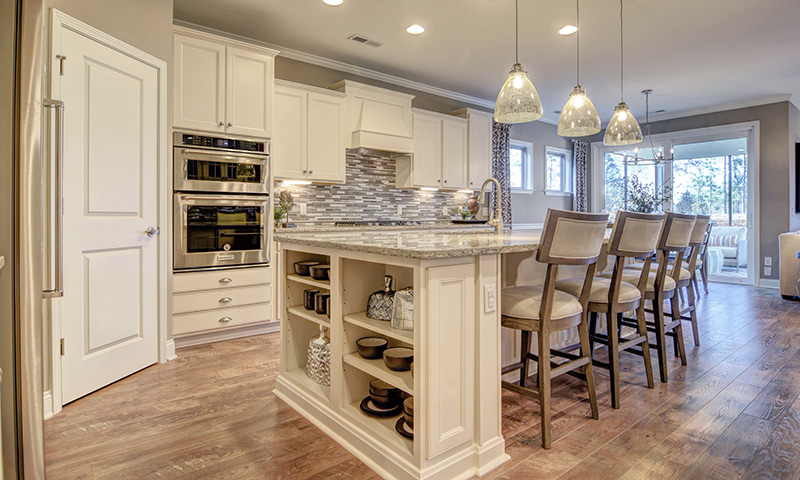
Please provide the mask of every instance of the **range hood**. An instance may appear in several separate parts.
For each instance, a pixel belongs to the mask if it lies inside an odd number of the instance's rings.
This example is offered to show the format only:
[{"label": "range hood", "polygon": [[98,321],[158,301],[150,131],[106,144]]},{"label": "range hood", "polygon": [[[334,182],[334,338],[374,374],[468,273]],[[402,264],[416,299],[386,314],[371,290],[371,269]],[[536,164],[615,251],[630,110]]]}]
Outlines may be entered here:
[{"label": "range hood", "polygon": [[348,148],[364,148],[374,150],[410,154],[413,150],[413,118],[411,106],[414,96],[347,80],[344,80],[328,88],[346,93],[347,113],[346,127],[349,133]]}]

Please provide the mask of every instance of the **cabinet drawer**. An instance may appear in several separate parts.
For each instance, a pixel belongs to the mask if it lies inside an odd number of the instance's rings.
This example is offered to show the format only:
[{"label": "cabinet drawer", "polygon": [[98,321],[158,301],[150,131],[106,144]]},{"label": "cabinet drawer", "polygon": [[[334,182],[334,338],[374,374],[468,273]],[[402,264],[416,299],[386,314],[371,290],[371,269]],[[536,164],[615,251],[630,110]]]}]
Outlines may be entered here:
[{"label": "cabinet drawer", "polygon": [[173,314],[179,314],[219,308],[226,308],[267,302],[271,302],[272,285],[257,285],[245,287],[208,290],[195,293],[178,293],[173,296]]},{"label": "cabinet drawer", "polygon": [[199,290],[207,290],[266,284],[271,283],[271,267],[260,267],[258,268],[249,268],[226,270],[221,270],[198,272],[175,273],[173,277],[173,293],[186,292],[193,292]]},{"label": "cabinet drawer", "polygon": [[[173,315],[173,335],[178,336],[229,327],[246,325],[252,323],[265,322],[271,320],[271,306],[268,302],[260,304],[224,309],[211,310],[203,312]],[[229,321],[222,321],[229,318]]]}]

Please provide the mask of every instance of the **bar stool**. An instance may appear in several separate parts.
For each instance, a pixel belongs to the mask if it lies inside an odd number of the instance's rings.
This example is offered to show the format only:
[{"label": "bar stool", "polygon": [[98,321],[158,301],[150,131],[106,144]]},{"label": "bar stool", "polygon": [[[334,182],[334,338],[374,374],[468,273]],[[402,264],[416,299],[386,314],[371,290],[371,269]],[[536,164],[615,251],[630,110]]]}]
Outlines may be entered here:
[{"label": "bar stool", "polygon": [[698,300],[700,297],[700,291],[698,287],[697,276],[697,272],[699,272],[703,286],[704,293],[708,295],[708,271],[707,260],[708,244],[710,240],[712,226],[710,222],[707,226],[703,241],[698,251],[698,255],[697,266],[693,276],[693,280]]},{"label": "bar stool", "polygon": [[[660,379],[662,383],[668,383],[666,341],[666,336],[672,337],[674,341],[675,355],[680,358],[682,365],[687,365],[683,338],[678,298],[676,294],[680,271],[685,269],[672,269],[672,274],[668,276],[669,264],[668,260],[671,253],[675,253],[675,264],[681,265],[684,253],[688,247],[690,238],[695,222],[695,216],[668,212],[665,217],[657,248],[658,266],[648,274],[644,297],[651,302],[651,309],[644,310],[653,315],[653,322],[647,321],[647,331],[655,333],[656,343],[648,346],[656,348],[658,354]],[[641,275],[641,267],[625,267],[622,280],[633,284]],[[623,318],[620,325],[637,329],[639,324],[632,319]],[[670,300],[670,322],[665,324],[664,302]],[[635,354],[644,354],[633,350]]]},{"label": "bar stool", "polygon": [[[520,330],[522,334],[520,361],[503,368],[502,374],[520,370],[519,384],[503,381],[502,387],[539,400],[541,409],[542,446],[549,449],[551,445],[550,398],[552,378],[568,372],[587,382],[592,418],[597,419],[599,415],[596,398],[586,319],[586,310],[597,260],[600,255],[608,219],[608,214],[591,214],[549,209],[536,258],[538,262],[547,264],[544,286],[519,286],[503,288],[501,294],[501,323],[503,327]],[[587,270],[579,297],[555,290],[559,265],[587,265]],[[567,329],[577,327],[580,339],[580,354],[550,349],[550,333]],[[536,360],[538,368],[538,391],[526,387],[528,372],[528,360]],[[535,332],[538,338],[538,354],[530,354],[531,336]],[[562,363],[552,362],[551,356],[567,359]]]},{"label": "bar stool", "polygon": [[[663,224],[664,214],[648,214],[618,211],[607,250],[609,256],[616,256],[612,273],[610,278],[596,277],[593,282],[588,304],[590,347],[593,354],[593,365],[607,369],[610,377],[612,407],[616,409],[620,408],[619,363],[619,352],[641,345],[648,388],[654,388],[653,376],[644,307],[644,298],[653,255],[656,249]],[[629,283],[622,280],[625,273],[624,267],[626,258],[646,258],[645,263],[636,282]],[[638,327],[633,335],[622,338],[619,326],[623,313],[635,310]],[[557,281],[556,289],[574,295],[578,295],[582,286],[580,277]],[[600,343],[607,346],[609,362],[602,362],[594,357],[594,342]],[[605,315],[607,327],[607,334],[598,334],[596,331],[599,312]]]}]

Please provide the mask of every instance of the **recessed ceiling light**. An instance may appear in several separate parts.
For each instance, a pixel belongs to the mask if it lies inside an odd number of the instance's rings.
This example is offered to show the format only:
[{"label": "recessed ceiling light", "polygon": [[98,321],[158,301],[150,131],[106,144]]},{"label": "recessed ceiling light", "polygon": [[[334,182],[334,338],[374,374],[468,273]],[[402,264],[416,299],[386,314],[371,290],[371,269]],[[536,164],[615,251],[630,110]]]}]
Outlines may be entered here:
[{"label": "recessed ceiling light", "polygon": [[407,32],[410,34],[417,35],[421,34],[426,30],[422,26],[417,24],[413,24],[407,28]]},{"label": "recessed ceiling light", "polygon": [[574,25],[566,25],[560,29],[558,33],[562,35],[570,35],[576,33],[578,29],[578,27]]},{"label": "recessed ceiling light", "polygon": [[331,6],[338,6],[342,4],[343,2],[343,0],[323,0],[324,3]]}]

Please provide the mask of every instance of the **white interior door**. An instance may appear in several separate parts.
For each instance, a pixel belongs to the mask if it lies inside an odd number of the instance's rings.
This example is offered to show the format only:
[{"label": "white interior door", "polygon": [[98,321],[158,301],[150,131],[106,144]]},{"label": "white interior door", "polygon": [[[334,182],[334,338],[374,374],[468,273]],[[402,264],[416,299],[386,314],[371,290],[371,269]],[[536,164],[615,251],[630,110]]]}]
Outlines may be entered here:
[{"label": "white interior door", "polygon": [[145,234],[145,230],[158,223],[159,96],[158,71],[151,65],[60,26],[53,53],[67,57],[62,74],[52,71],[54,95],[65,102],[64,154],[64,295],[60,302],[61,331],[64,342],[62,361],[62,402],[67,403],[156,362],[158,358],[158,239]]}]

